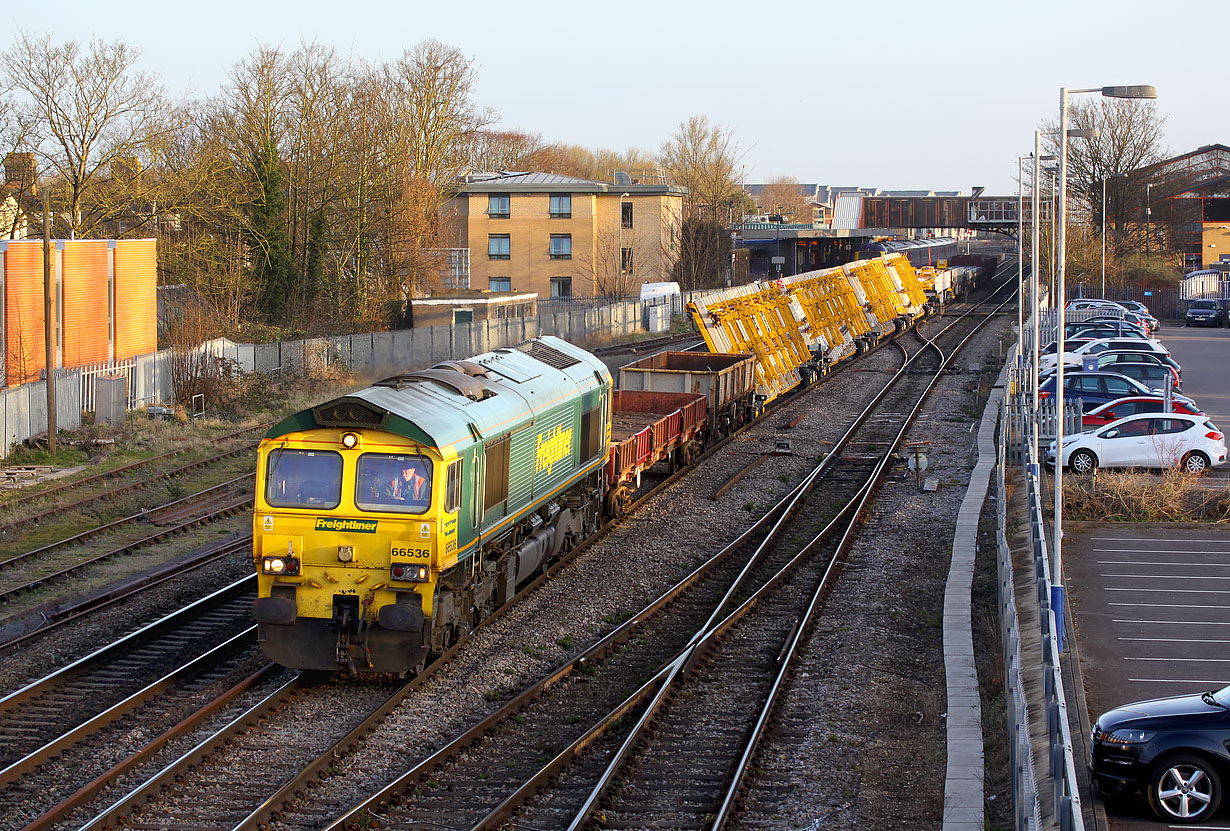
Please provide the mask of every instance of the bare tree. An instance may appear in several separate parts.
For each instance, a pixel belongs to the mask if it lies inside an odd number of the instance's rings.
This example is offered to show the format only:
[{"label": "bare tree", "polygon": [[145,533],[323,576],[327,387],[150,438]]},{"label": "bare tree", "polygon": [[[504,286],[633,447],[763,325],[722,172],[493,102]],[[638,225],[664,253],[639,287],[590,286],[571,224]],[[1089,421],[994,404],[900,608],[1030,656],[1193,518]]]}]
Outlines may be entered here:
[{"label": "bare tree", "polygon": [[810,223],[812,219],[811,208],[807,194],[797,178],[790,176],[779,176],[770,180],[763,189],[759,198],[759,207],[763,212],[782,215],[791,218],[792,221]]},{"label": "bare tree", "polygon": [[[1143,183],[1138,187],[1129,187],[1120,176],[1160,161],[1167,153],[1163,143],[1164,116],[1159,114],[1155,102],[1109,98],[1073,101],[1069,109],[1069,130],[1097,131],[1096,138],[1070,138],[1068,142],[1068,176],[1069,198],[1076,204],[1075,217],[1087,217],[1091,223],[1100,227],[1103,181],[1107,183],[1107,218],[1111,232],[1120,238],[1132,218],[1143,215],[1145,198]],[[1058,122],[1053,120],[1043,123],[1046,152],[1058,156]]]},{"label": "bare tree", "polygon": [[663,144],[660,154],[661,162],[671,176],[673,183],[687,187],[689,192],[685,199],[686,214],[692,217],[700,215],[702,208],[711,212],[711,219],[722,213],[722,206],[736,195],[739,190],[735,173],[738,148],[729,129],[710,123],[707,117],[698,115],[681,123],[672,138]]},{"label": "bare tree", "polygon": [[24,104],[37,119],[46,139],[37,149],[42,160],[67,185],[70,235],[75,236],[96,224],[100,218],[83,219],[83,208],[89,193],[117,163],[134,159],[146,166],[177,125],[166,117],[179,111],[167,107],[163,89],[153,76],[134,70],[140,52],[120,41],[106,42],[94,39],[86,48],[74,41],[56,46],[49,35],[37,38],[21,30],[16,45],[0,54],[0,70],[12,87],[26,96]]}]

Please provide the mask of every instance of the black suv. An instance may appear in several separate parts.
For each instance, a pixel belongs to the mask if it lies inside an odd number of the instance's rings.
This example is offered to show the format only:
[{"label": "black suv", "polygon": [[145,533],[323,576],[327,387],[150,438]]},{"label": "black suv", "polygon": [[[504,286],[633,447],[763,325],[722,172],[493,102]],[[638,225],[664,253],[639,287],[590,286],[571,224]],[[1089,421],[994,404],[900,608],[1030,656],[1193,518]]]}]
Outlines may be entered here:
[{"label": "black suv", "polygon": [[1185,326],[1192,326],[1205,325],[1217,327],[1225,326],[1227,322],[1226,309],[1216,300],[1202,300],[1193,300],[1186,314],[1185,321]]},{"label": "black suv", "polygon": [[1222,779],[1230,770],[1230,686],[1217,691],[1132,703],[1100,715],[1093,727],[1089,765],[1091,776],[1101,790],[1112,792],[1143,790],[1154,813],[1165,821],[1181,823],[1204,822],[1214,815],[1222,797]]}]

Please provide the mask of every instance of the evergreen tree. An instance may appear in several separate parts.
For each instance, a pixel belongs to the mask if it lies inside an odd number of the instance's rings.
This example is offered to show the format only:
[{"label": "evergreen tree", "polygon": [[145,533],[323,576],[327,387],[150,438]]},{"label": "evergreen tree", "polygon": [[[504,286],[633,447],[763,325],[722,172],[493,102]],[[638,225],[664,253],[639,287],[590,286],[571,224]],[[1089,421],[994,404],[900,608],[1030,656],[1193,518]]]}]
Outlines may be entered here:
[{"label": "evergreen tree", "polygon": [[291,253],[291,244],[287,226],[288,198],[278,150],[272,142],[264,142],[254,152],[253,163],[258,197],[251,207],[251,243],[255,253],[255,277],[260,289],[257,306],[270,323],[284,323],[289,317],[291,299],[299,282]]}]

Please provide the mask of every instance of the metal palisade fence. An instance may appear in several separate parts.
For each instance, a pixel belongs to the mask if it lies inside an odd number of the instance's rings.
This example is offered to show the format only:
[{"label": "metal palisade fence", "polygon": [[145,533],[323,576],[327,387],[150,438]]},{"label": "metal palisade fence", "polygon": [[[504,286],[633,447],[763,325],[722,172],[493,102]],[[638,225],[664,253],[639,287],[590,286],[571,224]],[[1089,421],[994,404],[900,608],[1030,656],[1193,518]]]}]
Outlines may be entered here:
[{"label": "metal palisade fence", "polygon": [[[538,335],[554,335],[577,343],[598,343],[623,339],[643,331],[643,306],[638,298],[601,305],[557,306],[542,304],[547,311],[529,317],[493,319],[411,329],[303,339],[264,344],[238,343],[220,338],[195,347],[196,356],[217,362],[227,372],[242,374],[314,374],[333,366],[369,377],[383,377],[516,344]],[[121,375],[127,379],[127,405],[130,410],[175,403],[172,381],[174,351],[167,348],[154,354],[56,371],[58,428],[69,430],[81,427],[83,413],[93,412],[96,377]],[[0,424],[4,431],[0,455],[7,456],[12,445],[46,433],[46,389],[44,381],[0,389]],[[680,315],[691,296],[673,298],[674,312]]]},{"label": "metal palisade fence", "polygon": [[[1031,830],[1056,826],[1063,831],[1083,831],[1084,825],[1069,718],[1060,665],[1056,613],[1051,607],[1051,573],[1039,476],[1040,460],[1032,456],[1032,390],[1024,378],[1011,383],[1002,407],[999,451],[997,547],[1002,640],[1005,670],[1005,687],[1016,828]],[[1032,590],[1018,598],[1039,610],[1039,632],[1023,632],[1017,610],[1012,551],[1007,541],[1006,472],[1009,466],[1018,468],[1025,480],[1031,557],[1025,561]],[[1053,406],[1047,416],[1039,418],[1039,454],[1043,456],[1054,435],[1056,418]],[[1065,407],[1065,432],[1079,432],[1080,402],[1075,401]],[[1021,375],[1028,375],[1016,347],[1009,353],[1009,364]],[[1036,753],[1030,727],[1044,727],[1042,753]],[[1026,676],[1041,682],[1041,694],[1027,695]],[[1048,781],[1054,789],[1044,800],[1039,793],[1039,781]],[[1027,654],[1026,644],[1039,644],[1040,654]],[[1044,754],[1043,768],[1035,763]]]}]

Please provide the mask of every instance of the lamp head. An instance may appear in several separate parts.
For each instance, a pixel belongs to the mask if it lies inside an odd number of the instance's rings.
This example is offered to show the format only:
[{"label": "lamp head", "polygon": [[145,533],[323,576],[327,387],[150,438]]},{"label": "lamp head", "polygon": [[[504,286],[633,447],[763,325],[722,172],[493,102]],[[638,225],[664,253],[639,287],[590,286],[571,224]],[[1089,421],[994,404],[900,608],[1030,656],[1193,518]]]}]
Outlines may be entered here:
[{"label": "lamp head", "polygon": [[1151,85],[1130,85],[1126,86],[1105,86],[1101,88],[1101,94],[1105,97],[1137,99],[1155,99],[1158,97],[1155,87]]}]

